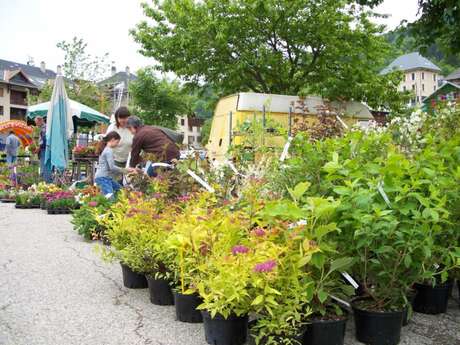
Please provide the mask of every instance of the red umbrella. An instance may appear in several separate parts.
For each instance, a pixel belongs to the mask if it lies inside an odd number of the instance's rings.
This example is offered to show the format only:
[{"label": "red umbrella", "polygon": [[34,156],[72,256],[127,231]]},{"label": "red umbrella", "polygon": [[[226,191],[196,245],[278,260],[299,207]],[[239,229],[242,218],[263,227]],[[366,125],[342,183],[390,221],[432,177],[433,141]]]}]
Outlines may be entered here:
[{"label": "red umbrella", "polygon": [[24,147],[29,146],[33,141],[31,134],[33,133],[33,127],[28,126],[26,122],[17,120],[9,120],[11,121],[0,122],[0,133],[7,133],[11,131],[18,137]]}]

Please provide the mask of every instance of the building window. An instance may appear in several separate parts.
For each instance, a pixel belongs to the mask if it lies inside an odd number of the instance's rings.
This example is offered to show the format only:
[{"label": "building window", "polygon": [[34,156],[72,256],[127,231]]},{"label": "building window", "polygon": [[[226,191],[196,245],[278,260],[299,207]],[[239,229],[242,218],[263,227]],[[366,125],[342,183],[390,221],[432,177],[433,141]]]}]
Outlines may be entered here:
[{"label": "building window", "polygon": [[407,90],[406,86],[403,86],[403,91],[406,91]]},{"label": "building window", "polygon": [[436,90],[436,86],[435,84],[433,88],[434,90],[435,92]]},{"label": "building window", "polygon": [[10,108],[10,119],[13,120],[25,120],[26,116],[26,109],[18,108]]},{"label": "building window", "polygon": [[422,84],[422,91],[425,91],[425,86],[426,85]]},{"label": "building window", "polygon": [[416,91],[415,90],[415,84],[412,85],[412,90]]},{"label": "building window", "polygon": [[200,142],[201,144],[201,136],[198,136],[197,138],[197,142]]},{"label": "building window", "polygon": [[0,97],[3,97],[4,93],[4,91],[3,87],[0,87]]},{"label": "building window", "polygon": [[4,110],[3,106],[0,106],[0,116],[3,116],[4,114]]},{"label": "building window", "polygon": [[420,99],[418,95],[416,98],[416,102],[419,103],[420,101]]},{"label": "building window", "polygon": [[433,80],[436,81],[436,74],[433,75]]},{"label": "building window", "polygon": [[192,136],[188,136],[188,142],[189,144],[194,143],[194,137]]},{"label": "building window", "polygon": [[422,80],[424,80],[424,72],[422,72]]},{"label": "building window", "polygon": [[181,119],[180,122],[181,122],[181,126],[184,126],[185,124],[185,119]]},{"label": "building window", "polygon": [[412,73],[412,80],[415,80],[415,73]]}]

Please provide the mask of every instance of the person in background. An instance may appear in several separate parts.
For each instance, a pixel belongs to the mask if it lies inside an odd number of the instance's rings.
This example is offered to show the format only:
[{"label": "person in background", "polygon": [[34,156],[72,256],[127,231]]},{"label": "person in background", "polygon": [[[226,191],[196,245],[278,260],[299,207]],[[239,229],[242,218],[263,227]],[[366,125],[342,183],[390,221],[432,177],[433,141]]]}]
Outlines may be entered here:
[{"label": "person in background", "polygon": [[8,137],[7,136],[5,147],[7,164],[12,165],[17,161],[18,150],[20,145],[20,142],[16,135],[15,135],[13,131],[10,131]]},{"label": "person in background", "polygon": [[97,170],[95,176],[95,183],[100,189],[102,194],[109,198],[113,197],[122,187],[116,180],[117,175],[120,175],[131,171],[135,169],[126,169],[119,167],[115,164],[114,155],[113,151],[119,144],[121,140],[121,136],[117,132],[113,131],[107,134],[98,145],[97,152],[100,155],[99,158]]},{"label": "person in background", "polygon": [[[171,161],[180,157],[180,152],[178,147],[161,129],[150,126],[145,126],[140,118],[134,116],[128,117],[127,126],[128,128],[134,136],[132,146],[130,164],[129,162],[130,167],[135,168],[142,160],[140,156],[141,151],[155,155],[155,162],[171,163]],[[147,172],[149,176],[156,176],[155,171],[150,167]]]},{"label": "person in background", "polygon": [[113,153],[116,166],[122,168],[126,167],[129,155],[131,151],[133,137],[132,133],[128,130],[127,125],[127,120],[131,115],[127,107],[121,107],[116,110],[114,115],[115,119],[115,123],[111,124],[108,128],[106,134],[107,134],[113,131],[117,132],[120,135],[121,139],[118,145],[113,148]]},{"label": "person in background", "polygon": [[45,122],[42,117],[35,117],[35,123],[38,128],[40,128],[39,143],[36,152],[35,152],[40,160],[40,174],[42,179],[47,183],[52,183],[52,175],[50,170],[46,166],[45,162],[46,144],[46,126]]}]

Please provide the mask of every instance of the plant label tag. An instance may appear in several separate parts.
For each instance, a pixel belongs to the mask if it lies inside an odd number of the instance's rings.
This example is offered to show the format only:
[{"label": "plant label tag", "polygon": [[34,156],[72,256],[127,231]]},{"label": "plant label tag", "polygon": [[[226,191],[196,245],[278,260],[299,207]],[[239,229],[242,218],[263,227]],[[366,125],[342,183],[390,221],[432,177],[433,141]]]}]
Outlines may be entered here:
[{"label": "plant label tag", "polygon": [[288,154],[291,143],[293,139],[293,137],[291,136],[289,136],[285,145],[283,149],[283,151],[281,155],[279,160],[282,162],[286,159]]},{"label": "plant label tag", "polygon": [[239,176],[241,176],[245,178],[248,177],[244,175],[239,172],[234,165],[233,162],[229,161],[227,161],[228,166],[229,166],[234,173]]},{"label": "plant label tag", "polygon": [[215,190],[205,181],[194,172],[188,168],[187,173],[193,178],[208,191],[211,193],[215,193]]},{"label": "plant label tag", "polygon": [[351,307],[350,303],[347,302],[333,295],[330,295],[330,297],[339,303],[349,308],[351,308]]},{"label": "plant label tag", "polygon": [[145,165],[144,172],[145,175],[146,173],[146,176],[149,169],[152,164],[152,163],[151,161],[147,161]]},{"label": "plant label tag", "polygon": [[347,130],[349,129],[348,125],[343,121],[339,115],[336,115],[336,118],[343,127]]},{"label": "plant label tag", "polygon": [[288,225],[289,229],[292,229],[299,226],[307,225],[307,220],[303,219],[301,220],[297,221],[299,222],[292,223]]},{"label": "plant label tag", "polygon": [[359,284],[346,272],[341,272],[342,276],[356,289],[360,288],[359,287]]},{"label": "plant label tag", "polygon": [[382,183],[379,183],[377,186],[377,188],[382,197],[389,208],[391,208],[391,204],[389,199],[382,186]]}]

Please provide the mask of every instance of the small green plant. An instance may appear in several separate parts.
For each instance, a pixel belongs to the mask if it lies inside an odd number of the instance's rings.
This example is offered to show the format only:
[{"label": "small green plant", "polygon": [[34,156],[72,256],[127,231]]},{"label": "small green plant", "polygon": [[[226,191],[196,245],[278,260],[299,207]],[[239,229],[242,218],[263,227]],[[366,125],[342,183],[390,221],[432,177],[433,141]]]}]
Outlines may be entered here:
[{"label": "small green plant", "polygon": [[85,199],[78,210],[75,210],[72,215],[72,224],[74,225],[74,229],[87,240],[98,240],[104,238],[104,232],[105,228],[99,223],[97,219],[102,216],[109,208],[112,202],[103,196],[98,195],[98,196],[86,198]]},{"label": "small green plant", "polygon": [[15,201],[16,199],[16,205],[20,206],[31,207],[35,207],[40,205],[41,199],[40,195],[35,193],[24,191],[16,194]]}]

